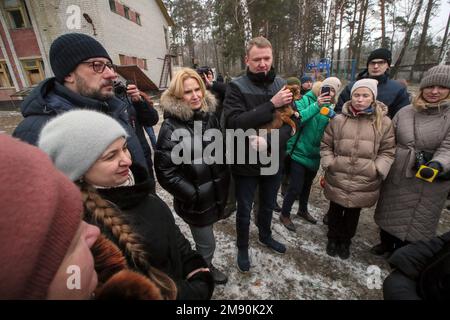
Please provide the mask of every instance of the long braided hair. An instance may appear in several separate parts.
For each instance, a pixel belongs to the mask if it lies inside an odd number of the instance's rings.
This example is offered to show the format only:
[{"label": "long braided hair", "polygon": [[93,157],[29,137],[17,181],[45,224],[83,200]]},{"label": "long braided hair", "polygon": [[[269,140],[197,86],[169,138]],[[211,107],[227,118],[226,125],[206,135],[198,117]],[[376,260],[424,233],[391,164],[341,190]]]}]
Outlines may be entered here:
[{"label": "long braided hair", "polygon": [[168,300],[172,300],[176,299],[177,293],[177,288],[173,280],[167,275],[161,271],[153,267],[149,262],[149,257],[144,248],[143,242],[141,238],[138,234],[134,233],[131,227],[125,219],[121,216],[120,209],[112,203],[102,198],[98,193],[95,188],[84,182],[78,182],[82,195],[83,201],[85,208],[85,218],[94,220],[98,224],[103,226],[109,230],[117,241],[120,248],[126,255],[130,257],[135,267],[140,270],[145,271],[145,275],[155,282],[160,289],[163,297]]}]

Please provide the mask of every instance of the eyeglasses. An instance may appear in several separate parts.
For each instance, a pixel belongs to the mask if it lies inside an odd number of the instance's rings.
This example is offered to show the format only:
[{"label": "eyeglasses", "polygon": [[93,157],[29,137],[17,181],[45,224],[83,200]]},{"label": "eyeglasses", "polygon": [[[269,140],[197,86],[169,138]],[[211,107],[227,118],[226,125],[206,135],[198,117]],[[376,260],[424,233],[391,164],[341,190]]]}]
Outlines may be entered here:
[{"label": "eyeglasses", "polygon": [[104,72],[105,68],[107,67],[112,71],[114,71],[115,66],[111,63],[105,63],[101,61],[90,61],[86,62],[81,62],[81,63],[90,65],[94,71],[95,72],[100,74]]},{"label": "eyeglasses", "polygon": [[374,66],[376,65],[381,66],[386,64],[388,62],[384,60],[373,60],[375,61],[371,61],[370,60],[369,65]]}]

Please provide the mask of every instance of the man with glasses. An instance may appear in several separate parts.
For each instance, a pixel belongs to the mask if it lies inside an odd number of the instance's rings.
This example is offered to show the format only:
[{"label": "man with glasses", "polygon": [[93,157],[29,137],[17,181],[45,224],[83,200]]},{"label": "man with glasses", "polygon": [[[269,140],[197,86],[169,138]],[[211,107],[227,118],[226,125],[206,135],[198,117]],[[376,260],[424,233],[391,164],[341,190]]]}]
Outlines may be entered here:
[{"label": "man with glasses", "polygon": [[[371,78],[378,81],[378,94],[377,99],[385,104],[388,108],[388,114],[390,118],[393,118],[396,113],[403,107],[410,104],[410,98],[406,88],[404,85],[397,81],[389,79],[389,70],[392,60],[392,54],[388,49],[380,48],[371,52],[367,61],[367,68],[365,69],[358,75],[357,80],[367,78]],[[354,82],[350,82],[340,95],[338,102],[335,108],[335,112],[341,112],[343,104],[351,99],[350,93]]]},{"label": "man with glasses", "polygon": [[[127,109],[127,103],[115,97],[113,88],[115,79],[117,78],[112,61],[104,47],[95,39],[87,35],[78,33],[70,33],[58,37],[52,44],[50,50],[50,63],[55,76],[41,82],[21,104],[21,109],[24,119],[14,131],[13,136],[31,144],[36,145],[42,127],[49,119],[67,111],[75,109],[89,109],[104,112],[119,121],[129,134],[128,141],[128,147],[135,162],[148,169],[143,151],[134,131],[130,125]],[[159,120],[157,110],[148,107],[141,98],[140,93],[136,86],[130,86],[127,92],[136,110],[145,121],[153,126]]]}]

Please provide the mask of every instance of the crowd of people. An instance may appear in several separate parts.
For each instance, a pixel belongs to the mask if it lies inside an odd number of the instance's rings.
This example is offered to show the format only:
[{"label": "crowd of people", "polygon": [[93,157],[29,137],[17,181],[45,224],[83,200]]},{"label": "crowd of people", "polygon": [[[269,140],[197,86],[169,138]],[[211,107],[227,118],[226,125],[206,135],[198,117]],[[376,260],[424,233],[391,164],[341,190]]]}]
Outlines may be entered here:
[{"label": "crowd of people", "polygon": [[[114,93],[116,75],[111,57],[98,41],[84,34],[72,33],[59,36],[50,47],[50,62],[54,75],[37,86],[21,105],[23,119],[10,138],[0,134],[0,175],[3,181],[0,187],[1,286],[0,299],[210,299],[216,285],[227,285],[227,271],[217,269],[213,263],[216,244],[213,224],[236,213],[236,265],[240,272],[249,273],[252,267],[248,235],[253,211],[260,244],[281,255],[287,251],[286,245],[272,236],[273,211],[279,207],[281,224],[293,233],[297,228],[290,217],[294,201],[299,200],[298,217],[316,225],[317,219],[307,210],[311,188],[317,173],[322,171],[321,184],[330,206],[323,218],[328,227],[326,254],[346,260],[351,256],[351,242],[357,231],[361,209],[375,206],[375,221],[380,231],[380,243],[373,246],[371,253],[387,258],[394,268],[384,284],[385,299],[450,299],[450,238],[448,233],[438,237],[435,232],[450,189],[450,66],[438,65],[425,72],[420,83],[420,90],[411,102],[405,85],[389,78],[391,51],[381,48],[370,53],[365,70],[342,90],[342,80],[332,76],[318,81],[306,75],[284,79],[276,74],[271,43],[263,37],[252,38],[246,49],[246,74],[230,81],[216,76],[210,67],[180,69],[159,101],[165,116],[157,137],[151,129],[160,119],[151,99],[134,84],[128,84],[123,98]],[[174,198],[173,211],[188,224],[195,244],[194,249],[176,224],[172,211],[156,193],[156,181]],[[228,144],[228,132],[250,132],[241,144]],[[270,166],[264,159],[267,154],[278,164],[275,172],[267,173]],[[279,127],[259,130],[277,117],[283,120]],[[205,139],[204,133],[212,131],[222,133],[221,138]],[[282,184],[283,204],[278,206],[277,195]],[[154,159],[143,130],[148,132],[154,152]],[[205,152],[214,150],[214,161],[205,157]],[[74,277],[76,290],[69,286],[69,277]],[[287,117],[286,108],[293,109]]]}]

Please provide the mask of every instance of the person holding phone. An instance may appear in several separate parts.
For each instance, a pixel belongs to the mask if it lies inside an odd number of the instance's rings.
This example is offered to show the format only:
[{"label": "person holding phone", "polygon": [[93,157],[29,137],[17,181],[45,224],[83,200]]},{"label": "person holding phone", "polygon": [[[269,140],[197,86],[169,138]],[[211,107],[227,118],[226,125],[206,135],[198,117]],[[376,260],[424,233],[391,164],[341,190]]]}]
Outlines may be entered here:
[{"label": "person holding phone", "polygon": [[307,205],[309,198],[311,187],[320,165],[320,145],[323,133],[328,124],[330,119],[327,113],[320,112],[322,108],[332,110],[338,93],[341,87],[341,83],[339,79],[334,77],[330,77],[321,82],[316,82],[311,91],[306,94],[301,100],[295,102],[298,111],[302,120],[302,127],[298,130],[297,134],[290,138],[287,144],[287,154],[291,157],[290,166],[290,180],[288,190],[283,202],[280,218],[281,223],[290,231],[295,231],[296,228],[290,218],[290,212],[295,199],[300,195],[299,209],[297,213],[297,216],[313,224],[317,223],[316,219],[309,213]]},{"label": "person holding phone", "polygon": [[334,117],[325,130],[321,144],[320,153],[325,176],[324,195],[330,202],[328,230],[328,242],[326,250],[328,255],[333,256],[339,255],[340,259],[348,259],[350,255],[350,248],[351,240],[356,232],[360,214],[361,208],[373,206],[377,202],[382,182],[387,176],[394,159],[395,151],[395,137],[392,122],[387,114],[388,110],[387,106],[377,100],[377,81],[372,79],[364,79],[355,83],[352,89],[352,99],[345,103],[341,113]]}]

